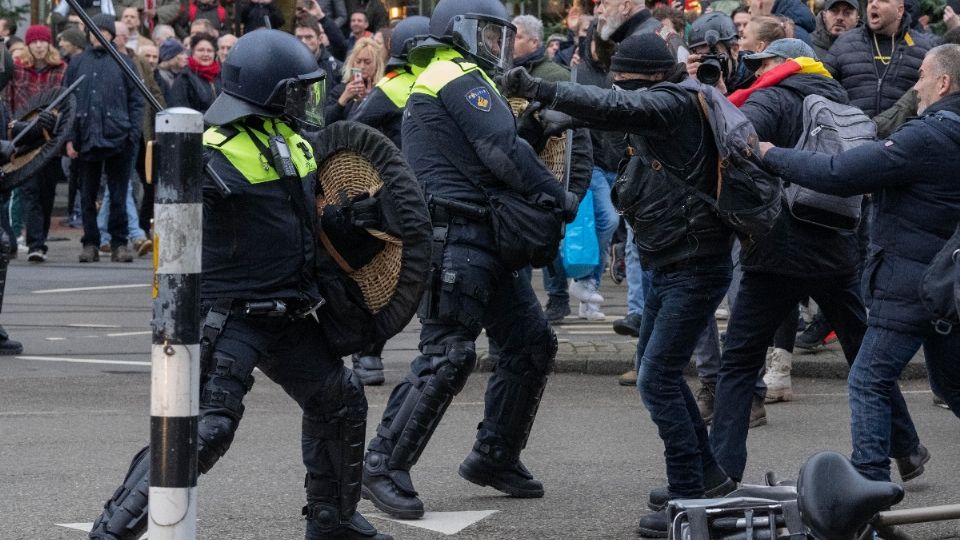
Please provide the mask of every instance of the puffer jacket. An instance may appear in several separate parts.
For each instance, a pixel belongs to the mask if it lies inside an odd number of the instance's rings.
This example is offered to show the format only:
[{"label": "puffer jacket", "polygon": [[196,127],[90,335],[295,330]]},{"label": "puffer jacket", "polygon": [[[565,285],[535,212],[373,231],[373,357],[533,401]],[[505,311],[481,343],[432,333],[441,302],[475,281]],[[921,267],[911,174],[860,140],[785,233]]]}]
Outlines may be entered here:
[{"label": "puffer jacket", "polygon": [[865,114],[872,117],[894,105],[899,98],[917,82],[919,68],[926,53],[933,45],[928,35],[910,30],[909,16],[905,14],[895,37],[895,48],[890,62],[882,72],[878,71],[874,57],[876,52],[873,32],[865,25],[841,34],[834,43],[823,60],[825,66],[847,91],[851,104],[863,110]]},{"label": "puffer jacket", "polygon": [[816,20],[813,14],[804,2],[800,0],[775,0],[771,13],[774,15],[779,15],[784,16],[792,20],[796,26],[795,30],[796,38],[801,40],[808,44],[811,44],[810,33],[814,31],[816,27]]},{"label": "puffer jacket", "polygon": [[189,68],[184,68],[177,76],[171,88],[169,102],[170,106],[188,107],[201,112],[206,112],[221,91],[221,80],[219,76],[212,81],[208,81]]},{"label": "puffer jacket", "polygon": [[625,91],[559,82],[551,107],[587,122],[591,127],[620,131],[630,134],[630,143],[636,152],[622,175],[629,182],[633,183],[636,200],[620,201],[621,206],[633,206],[635,236],[644,269],[655,269],[728,254],[732,244],[732,232],[720,222],[713,209],[693,194],[686,194],[680,186],[663,177],[662,173],[672,174],[675,179],[705,193],[711,193],[716,189],[717,153],[710,127],[703,117],[693,94],[676,84],[664,82],[645,90]]},{"label": "puffer jacket", "polygon": [[[741,254],[741,262],[743,270],[801,277],[815,277],[854,273],[860,260],[856,233],[844,233],[796,220],[784,203],[784,207],[770,233],[745,247]],[[760,140],[769,141],[780,147],[793,147],[800,139],[803,129],[803,100],[808,94],[820,95],[839,103],[848,103],[846,92],[835,80],[815,74],[796,74],[786,78],[775,86],[756,90],[740,109],[754,126]]]},{"label": "puffer jacket", "polygon": [[960,93],[954,93],[929,106],[921,117],[907,122],[887,139],[861,146],[835,156],[819,153],[773,148],[766,153],[764,162],[784,179],[818,191],[844,196],[865,193],[874,193],[874,215],[862,281],[869,324],[902,332],[914,333],[931,331],[931,317],[920,301],[918,287],[922,274],[953,233],[960,218],[960,174],[954,163],[960,148]]}]

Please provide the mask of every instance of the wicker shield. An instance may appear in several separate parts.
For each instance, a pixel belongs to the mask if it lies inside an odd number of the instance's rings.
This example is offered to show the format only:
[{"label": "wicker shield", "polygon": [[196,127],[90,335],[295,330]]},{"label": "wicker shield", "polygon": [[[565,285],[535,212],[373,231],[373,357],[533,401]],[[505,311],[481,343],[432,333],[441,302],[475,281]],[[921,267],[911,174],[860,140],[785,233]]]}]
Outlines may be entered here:
[{"label": "wicker shield", "polygon": [[342,356],[359,351],[370,343],[390,338],[404,328],[417,309],[429,267],[432,227],[421,189],[414,175],[398,150],[387,137],[370,127],[353,122],[341,121],[324,128],[312,141],[318,166],[317,177],[317,211],[322,215],[325,207],[366,192],[377,194],[384,212],[391,212],[403,229],[399,239],[380,231],[368,230],[369,234],[383,241],[383,249],[364,265],[355,269],[343,264],[334,247],[324,240],[318,261],[317,276],[328,304],[322,324],[326,336],[337,354]]},{"label": "wicker shield", "polygon": [[[565,177],[565,168],[566,132],[560,136],[550,136],[539,156],[544,165],[553,173],[556,179],[562,183]],[[512,97],[507,99],[516,118],[528,107],[529,103],[525,98]]]},{"label": "wicker shield", "polygon": [[[58,158],[68,137],[72,134],[75,119],[76,101],[73,95],[69,95],[54,109],[50,111],[58,120],[53,132],[42,131],[44,142],[38,146],[17,146],[16,153],[12,156],[11,161],[0,168],[3,173],[0,188],[6,191],[16,188],[33,176],[53,159]],[[18,121],[27,123],[63,93],[63,88],[51,88],[32,97],[13,117]]]}]

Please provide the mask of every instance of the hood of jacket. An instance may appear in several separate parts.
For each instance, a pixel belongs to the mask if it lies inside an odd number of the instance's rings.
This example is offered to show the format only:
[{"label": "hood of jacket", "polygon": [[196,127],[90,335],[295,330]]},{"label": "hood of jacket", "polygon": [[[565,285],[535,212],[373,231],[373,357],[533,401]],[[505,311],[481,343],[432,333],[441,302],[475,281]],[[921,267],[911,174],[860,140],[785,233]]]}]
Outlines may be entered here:
[{"label": "hood of jacket", "polygon": [[826,77],[820,75],[806,74],[801,73],[789,77],[780,82],[777,86],[788,88],[797,92],[804,96],[814,94],[821,95],[831,100],[845,105],[849,102],[847,94],[843,87],[835,79]]}]

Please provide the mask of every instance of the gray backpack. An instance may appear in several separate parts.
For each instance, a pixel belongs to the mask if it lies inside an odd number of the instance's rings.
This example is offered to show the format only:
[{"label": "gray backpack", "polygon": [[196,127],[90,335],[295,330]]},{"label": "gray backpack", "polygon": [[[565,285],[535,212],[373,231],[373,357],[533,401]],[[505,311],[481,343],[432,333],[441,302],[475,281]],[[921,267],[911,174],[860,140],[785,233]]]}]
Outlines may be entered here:
[{"label": "gray backpack", "polygon": [[[807,95],[803,102],[803,134],[796,145],[796,149],[837,154],[876,139],[876,124],[856,107],[835,102],[819,95]],[[860,221],[862,195],[843,197],[821,193],[795,184],[785,184],[785,194],[790,212],[797,220],[839,231],[855,231]]]}]

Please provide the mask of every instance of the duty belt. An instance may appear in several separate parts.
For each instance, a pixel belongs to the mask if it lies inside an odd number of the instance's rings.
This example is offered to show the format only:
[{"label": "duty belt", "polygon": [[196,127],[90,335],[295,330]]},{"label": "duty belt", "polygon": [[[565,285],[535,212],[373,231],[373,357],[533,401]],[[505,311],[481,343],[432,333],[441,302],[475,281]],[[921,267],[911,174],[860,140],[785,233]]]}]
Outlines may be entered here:
[{"label": "duty belt", "polygon": [[316,310],[325,304],[325,300],[310,301],[298,298],[278,298],[276,299],[248,300],[232,300],[228,309],[229,314],[235,316],[260,318],[265,317],[287,317],[293,319],[300,319],[315,315]]},{"label": "duty belt", "polygon": [[427,201],[431,216],[431,220],[433,224],[442,226],[453,222],[455,218],[459,217],[469,221],[486,221],[489,215],[489,209],[485,207],[473,204],[445,198],[434,195],[429,195]]}]

